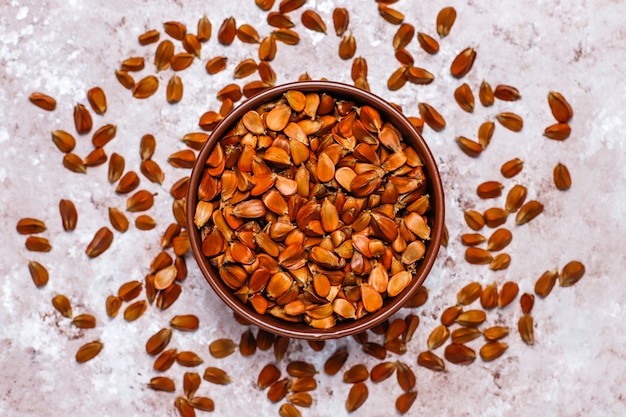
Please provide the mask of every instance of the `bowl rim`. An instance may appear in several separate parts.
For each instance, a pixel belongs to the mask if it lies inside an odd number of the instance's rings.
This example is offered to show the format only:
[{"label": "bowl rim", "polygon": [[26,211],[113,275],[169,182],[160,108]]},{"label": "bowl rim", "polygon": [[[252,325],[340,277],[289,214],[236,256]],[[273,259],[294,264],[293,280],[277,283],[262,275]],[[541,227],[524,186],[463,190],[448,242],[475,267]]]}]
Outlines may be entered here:
[{"label": "bowl rim", "polygon": [[[434,157],[424,138],[404,115],[388,102],[374,94],[351,85],[332,81],[299,81],[279,85],[263,91],[241,103],[216,125],[199,151],[191,173],[187,194],[187,228],[193,256],[204,277],[218,297],[236,313],[258,327],[277,335],[293,338],[312,340],[334,339],[357,334],[376,326],[397,312],[415,294],[429,274],[437,257],[444,229],[445,203],[444,192],[438,167]],[[268,315],[260,315],[250,307],[243,304],[221,280],[218,274],[202,253],[200,236],[194,222],[195,207],[197,203],[197,189],[202,175],[205,162],[214,146],[246,112],[270,101],[277,99],[289,90],[297,90],[306,93],[328,93],[336,97],[348,99],[360,105],[370,105],[376,109],[398,129],[417,151],[421,158],[426,171],[433,223],[431,227],[431,238],[426,247],[426,252],[409,287],[389,301],[381,310],[354,321],[345,321],[330,329],[315,329],[303,323],[289,323]]]}]

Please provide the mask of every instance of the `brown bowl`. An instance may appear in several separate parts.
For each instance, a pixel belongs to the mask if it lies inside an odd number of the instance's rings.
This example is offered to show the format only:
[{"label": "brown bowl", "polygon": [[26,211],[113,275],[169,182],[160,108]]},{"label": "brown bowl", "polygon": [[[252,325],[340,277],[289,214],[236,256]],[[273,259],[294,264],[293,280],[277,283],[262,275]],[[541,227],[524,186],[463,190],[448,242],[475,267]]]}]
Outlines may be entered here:
[{"label": "brown bowl", "polygon": [[[427,277],[435,261],[440,245],[444,228],[444,193],[437,165],[424,139],[407,118],[386,101],[371,93],[347,84],[324,81],[306,81],[281,85],[264,91],[244,102],[236,108],[217,125],[200,151],[192,171],[187,197],[187,225],[193,254],[206,280],[217,294],[234,312],[261,328],[275,334],[293,338],[312,340],[333,339],[360,333],[381,323],[392,315],[411,299]],[[201,237],[194,223],[194,212],[198,200],[197,191],[206,161],[214,146],[235,124],[248,111],[254,109],[263,104],[278,99],[289,90],[298,90],[305,93],[328,93],[337,98],[347,99],[361,105],[367,104],[378,110],[382,118],[392,123],[400,132],[405,140],[415,148],[422,159],[427,181],[427,192],[430,196],[430,208],[427,214],[431,228],[431,239],[426,244],[426,252],[411,283],[398,296],[386,298],[382,309],[358,319],[338,322],[332,329],[315,329],[303,322],[299,323],[287,322],[269,315],[260,315],[248,304],[243,304],[223,282],[216,270],[207,260],[203,254]]]}]

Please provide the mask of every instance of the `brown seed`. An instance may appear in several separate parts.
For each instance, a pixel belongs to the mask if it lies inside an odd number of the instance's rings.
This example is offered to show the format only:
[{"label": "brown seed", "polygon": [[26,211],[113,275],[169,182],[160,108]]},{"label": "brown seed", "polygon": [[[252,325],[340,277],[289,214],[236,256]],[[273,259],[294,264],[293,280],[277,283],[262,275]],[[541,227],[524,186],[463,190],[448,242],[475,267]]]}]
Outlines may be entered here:
[{"label": "brown seed", "polygon": [[[117,79],[125,88],[130,89],[134,86],[135,82],[132,76],[126,72],[120,70],[116,70],[115,74]],[[169,59],[168,61],[168,66],[169,64]]]},{"label": "brown seed", "polygon": [[349,25],[349,13],[347,9],[338,7],[333,10],[333,23],[337,36],[343,36],[347,29]]},{"label": "brown seed", "polygon": [[215,367],[207,367],[204,372],[203,377],[206,381],[216,384],[223,385],[231,384],[232,380],[225,370]]},{"label": "brown seed", "polygon": [[56,107],[56,100],[52,97],[43,93],[37,92],[33,92],[29,97],[29,99],[33,104],[42,109],[49,111],[53,111]]},{"label": "brown seed", "polygon": [[93,123],[89,110],[82,104],[78,103],[74,108],[74,122],[76,130],[78,134],[83,134],[87,133],[92,129]]},{"label": "brown seed", "polygon": [[499,228],[490,236],[488,240],[487,249],[491,251],[499,251],[505,247],[511,242],[512,238],[512,233],[508,229],[504,228]]},{"label": "brown seed", "polygon": [[561,123],[566,123],[570,120],[573,115],[572,109],[570,105],[563,96],[563,95],[557,92],[550,92],[548,95],[548,102],[552,113],[556,120]]},{"label": "brown seed", "polygon": [[58,294],[52,298],[52,304],[55,308],[63,317],[70,318],[72,317],[72,310],[71,303],[67,297],[61,294]]},{"label": "brown seed", "polygon": [[544,131],[544,136],[550,139],[557,140],[561,141],[566,139],[570,136],[571,128],[569,124],[565,123],[557,123],[547,127]]},{"label": "brown seed", "polygon": [[126,210],[130,212],[136,212],[148,210],[150,208],[151,208],[154,202],[154,197],[149,191],[145,190],[140,190],[131,196],[127,201]]},{"label": "brown seed", "polygon": [[494,326],[484,330],[483,334],[486,340],[491,341],[496,341],[501,339],[505,337],[509,334],[509,328],[507,327],[498,326]]},{"label": "brown seed", "polygon": [[462,327],[456,329],[451,333],[451,337],[452,343],[461,344],[467,343],[481,336],[481,331],[474,327]]},{"label": "brown seed", "polygon": [[511,213],[515,212],[523,205],[527,195],[527,189],[523,185],[517,184],[512,187],[507,195],[505,206],[506,210]]},{"label": "brown seed", "polygon": [[113,240],[113,233],[106,226],[99,229],[94,236],[92,240],[88,245],[85,251],[88,257],[93,258],[97,257],[109,248]]},{"label": "brown seed", "polygon": [[476,51],[472,48],[466,48],[457,55],[451,64],[450,71],[453,76],[457,78],[461,78],[465,76],[471,69],[475,60],[476,56]]},{"label": "brown seed", "polygon": [[171,41],[166,39],[159,44],[155,53],[154,64],[158,72],[169,67],[172,57],[174,54],[174,46]]},{"label": "brown seed", "polygon": [[520,158],[515,158],[504,163],[501,167],[501,174],[506,178],[511,178],[516,175],[522,170],[523,166],[523,162]]},{"label": "brown seed", "polygon": [[122,211],[118,209],[110,206],[108,210],[109,214],[109,220],[113,228],[118,231],[122,233],[126,232],[129,227],[129,222],[127,217]]},{"label": "brown seed", "polygon": [[86,167],[93,167],[101,165],[105,163],[107,159],[107,156],[102,148],[96,148],[91,152],[84,158],[83,162]]},{"label": "brown seed", "polygon": [[135,220],[135,226],[140,230],[151,230],[155,228],[157,224],[155,220],[150,216],[145,214],[143,214],[138,216]]},{"label": "brown seed", "polygon": [[254,59],[250,58],[239,63],[235,68],[233,77],[236,79],[244,78],[252,74],[256,71],[258,67]]},{"label": "brown seed", "polygon": [[450,334],[450,333],[447,327],[443,325],[439,325],[431,332],[428,338],[427,343],[429,350],[434,350],[443,345],[447,340]]},{"label": "brown seed", "polygon": [[498,358],[505,352],[508,347],[507,343],[497,341],[489,342],[482,346],[479,352],[482,359],[486,362],[492,361]]},{"label": "brown seed", "polygon": [[194,315],[188,314],[190,315],[180,315],[174,316],[170,321],[171,327],[180,331],[193,331],[199,328],[199,319]]},{"label": "brown seed", "polygon": [[229,99],[235,102],[239,101],[242,96],[241,88],[236,84],[229,84],[220,90],[217,94],[217,100],[222,101]]},{"label": "brown seed", "polygon": [[406,72],[406,76],[408,81],[414,84],[421,85],[426,85],[431,83],[434,79],[434,75],[424,69],[418,67],[410,66]]},{"label": "brown seed", "polygon": [[445,364],[441,358],[431,351],[424,351],[419,353],[417,360],[418,365],[437,372],[441,372],[445,370]]},{"label": "brown seed", "polygon": [[89,314],[80,314],[73,319],[71,323],[78,328],[85,329],[91,328],[95,328],[96,324],[96,318],[93,316]]},{"label": "brown seed", "polygon": [[585,266],[581,262],[577,261],[570,261],[564,266],[559,275],[559,283],[561,287],[569,287],[577,283],[583,276],[585,272]]},{"label": "brown seed", "polygon": [[559,276],[558,269],[553,270],[544,272],[538,279],[535,284],[534,290],[536,294],[543,298],[548,296],[552,290]]},{"label": "brown seed", "polygon": [[186,26],[182,23],[174,21],[168,21],[163,24],[164,31],[173,38],[177,40],[183,40],[187,30]]},{"label": "brown seed", "polygon": [[176,54],[172,56],[170,64],[173,71],[181,71],[189,67],[193,63],[194,59],[194,55],[186,52],[182,52]]},{"label": "brown seed", "polygon": [[515,282],[509,281],[502,285],[502,287],[499,293],[498,298],[498,307],[503,308],[510,304],[517,296],[519,292],[519,286]]},{"label": "brown seed", "polygon": [[403,66],[395,71],[390,77],[387,83],[387,87],[392,91],[400,90],[399,89],[404,86],[408,80],[408,76],[407,75],[408,69]]},{"label": "brown seed", "polygon": [[310,394],[306,392],[297,392],[288,396],[288,400],[295,405],[302,407],[310,407],[312,404],[312,398]]},{"label": "brown seed", "polygon": [[465,312],[461,312],[458,316],[455,321],[459,324],[463,326],[472,327],[476,327],[483,323],[486,319],[486,315],[484,311],[480,310],[470,310]]},{"label": "brown seed", "polygon": [[297,45],[300,40],[298,33],[290,29],[278,29],[272,32],[273,38],[288,45]]},{"label": "brown seed", "polygon": [[175,391],[175,384],[170,378],[162,376],[153,377],[148,385],[152,389],[156,391],[173,392]]},{"label": "brown seed", "polygon": [[543,212],[543,205],[535,200],[530,200],[523,205],[519,210],[516,216],[516,224],[521,225],[527,223]]},{"label": "brown seed", "polygon": [[487,199],[488,198],[494,198],[498,197],[502,194],[502,190],[504,187],[500,182],[496,181],[487,181],[480,184],[477,188],[477,195],[481,198]]},{"label": "brown seed", "polygon": [[98,87],[94,87],[87,91],[87,97],[90,104],[92,108],[95,113],[101,115],[105,113],[107,109],[107,105],[106,96],[102,88]]},{"label": "brown seed", "polygon": [[446,37],[449,33],[455,21],[456,17],[456,10],[452,7],[445,7],[439,11],[436,21],[436,26],[438,34],[441,38]]},{"label": "brown seed", "polygon": [[239,350],[242,356],[249,356],[253,355],[256,351],[256,340],[251,330],[247,330],[243,333],[242,333],[239,345]]},{"label": "brown seed", "polygon": [[518,89],[512,86],[504,85],[497,85],[494,91],[494,97],[504,101],[515,101],[521,99],[521,95],[518,90]]},{"label": "brown seed", "polygon": [[374,366],[371,371],[370,376],[372,382],[377,383],[381,382],[387,379],[392,376],[396,369],[396,362],[383,362]]},{"label": "brown seed", "polygon": [[289,375],[293,377],[313,377],[317,372],[314,365],[310,363],[303,361],[291,361],[287,366],[286,370]]},{"label": "brown seed", "polygon": [[279,369],[275,365],[270,363],[270,364],[265,365],[259,374],[257,381],[257,387],[262,390],[270,386],[271,386],[279,380],[281,373]]},{"label": "brown seed", "polygon": [[283,403],[279,409],[279,416],[282,417],[301,417],[301,413],[293,404],[287,403]]},{"label": "brown seed", "polygon": [[353,35],[349,34],[350,35],[344,35],[342,39],[339,44],[338,52],[341,59],[347,60],[353,58],[356,51],[357,46],[356,45],[356,41]]},{"label": "brown seed", "polygon": [[140,169],[143,175],[150,181],[158,184],[162,184],[164,180],[164,173],[158,164],[153,160],[149,159],[142,162],[140,166]]},{"label": "brown seed", "polygon": [[458,304],[463,305],[468,305],[472,303],[480,297],[482,293],[482,285],[477,282],[471,282],[463,287],[457,294],[457,300]]},{"label": "brown seed", "polygon": [[108,179],[111,184],[119,180],[124,170],[125,166],[125,161],[123,157],[117,153],[113,153],[109,159],[108,175]]},{"label": "brown seed", "polygon": [[198,366],[203,363],[203,360],[195,353],[191,351],[183,351],[178,353],[176,361],[180,366],[189,367],[193,367]]},{"label": "brown seed", "polygon": [[518,115],[514,113],[510,112],[503,112],[496,115],[498,122],[504,127],[512,131],[517,132],[521,131],[523,127],[523,119]]},{"label": "brown seed", "polygon": [[264,38],[261,42],[259,46],[258,55],[259,59],[263,61],[272,61],[275,57],[277,51],[276,38],[273,34]]},{"label": "brown seed", "polygon": [[37,262],[30,260],[29,263],[29,271],[32,279],[34,283],[38,288],[46,285],[49,279],[49,274],[47,270],[44,266]]},{"label": "brown seed", "polygon": [[76,142],[75,138],[70,134],[62,130],[56,130],[51,133],[53,143],[54,143],[61,152],[65,153],[69,153],[75,148]]},{"label": "brown seed", "polygon": [[453,324],[458,316],[462,311],[462,306],[453,306],[449,307],[445,310],[444,311],[441,316],[441,323],[445,326],[449,326]]},{"label": "brown seed", "polygon": [[136,83],[132,88],[132,93],[134,98],[140,99],[144,99],[149,97],[157,91],[159,82],[155,76],[150,75],[145,77]]},{"label": "brown seed", "polygon": [[418,32],[417,37],[418,42],[424,51],[430,54],[436,54],[439,50],[439,43],[435,39],[423,32]]},{"label": "brown seed", "polygon": [[195,393],[201,384],[201,380],[199,374],[194,372],[185,372],[183,376],[183,391],[186,397],[189,398],[193,397]]},{"label": "brown seed", "polygon": [[123,194],[130,192],[134,190],[139,186],[140,180],[137,174],[133,171],[128,171],[120,180],[117,187],[115,191],[118,193]]},{"label": "brown seed", "polygon": [[480,144],[483,150],[487,148],[490,143],[494,133],[495,125],[492,121],[488,121],[481,124],[478,130],[477,136],[479,144]]},{"label": "brown seed", "polygon": [[416,382],[416,378],[414,373],[410,367],[406,363],[399,361],[396,362],[397,370],[396,374],[398,383],[403,390],[407,391],[411,391],[415,386]]},{"label": "brown seed", "polygon": [[223,358],[228,356],[234,352],[238,345],[230,339],[218,339],[210,343],[209,348],[211,355],[216,358]]},{"label": "brown seed", "polygon": [[144,67],[145,65],[143,57],[131,57],[122,61],[121,66],[121,70],[124,71],[128,72],[141,71]]},{"label": "brown seed", "polygon": [[208,412],[213,412],[215,408],[214,402],[211,398],[207,397],[201,397],[197,396],[192,398],[188,400],[189,405],[195,409]]},{"label": "brown seed", "polygon": [[465,252],[465,259],[468,263],[477,265],[482,264],[489,264],[493,258],[492,254],[488,251],[484,249],[476,247],[468,247]]},{"label": "brown seed", "polygon": [[109,318],[113,318],[117,315],[122,304],[122,300],[119,297],[111,295],[107,297],[105,307],[106,307],[106,311]]},{"label": "brown seed", "polygon": [[404,23],[400,25],[393,38],[392,43],[395,50],[397,50],[406,47],[410,42],[415,34],[415,30],[414,26],[408,23]]},{"label": "brown seed", "polygon": [[474,96],[468,84],[464,83],[456,89],[455,88],[454,96],[457,103],[461,108],[463,110],[467,112],[472,113],[474,109]]},{"label": "brown seed", "polygon": [[439,131],[443,130],[446,124],[445,120],[437,110],[433,107],[426,103],[419,103],[418,107],[421,117],[428,126],[435,131]]},{"label": "brown seed", "polygon": [[461,243],[466,246],[475,246],[480,244],[486,241],[486,239],[482,234],[476,233],[466,233],[461,236]]},{"label": "brown seed", "polygon": [[140,300],[129,305],[124,311],[124,319],[129,322],[137,320],[144,313],[147,308],[147,302],[144,300]]},{"label": "brown seed", "polygon": [[197,58],[201,58],[201,44],[199,39],[195,34],[188,33],[184,36],[182,44],[185,50]]},{"label": "brown seed", "polygon": [[519,318],[518,325],[518,330],[521,337],[524,342],[529,345],[534,345],[534,330],[533,317],[529,315],[525,315]]},{"label": "brown seed", "polygon": [[28,236],[25,242],[25,246],[28,250],[38,252],[49,252],[52,248],[49,242],[46,238],[38,236]]},{"label": "brown seed", "polygon": [[411,392],[406,392],[402,394],[396,399],[395,406],[397,410],[400,414],[406,414],[409,410],[415,401],[417,397],[417,391],[409,391]]},{"label": "brown seed", "polygon": [[317,32],[326,33],[326,26],[324,22],[319,14],[313,10],[305,10],[301,15],[301,19],[302,23],[306,28]]},{"label": "brown seed", "polygon": [[44,232],[47,228],[44,222],[41,220],[33,218],[23,218],[18,221],[16,227],[17,232],[23,235],[30,234],[34,234]]},{"label": "brown seed", "polygon": [[80,347],[76,353],[76,361],[80,363],[84,363],[92,359],[99,354],[103,347],[103,343],[97,340],[95,340],[84,345]]},{"label": "brown seed", "polygon": [[485,224],[485,220],[482,214],[474,210],[466,210],[464,213],[464,218],[468,226],[472,229],[476,231],[480,230]]},{"label": "brown seed", "polygon": [[509,212],[505,210],[498,207],[493,207],[486,210],[483,214],[485,221],[486,225],[491,228],[497,227],[505,223],[508,216]]},{"label": "brown seed", "polygon": [[346,361],[348,357],[348,352],[345,348],[341,348],[334,352],[325,362],[324,366],[324,370],[327,375],[333,375],[337,374],[342,367]]},{"label": "brown seed", "polygon": [[475,351],[465,345],[461,344],[455,344],[453,343],[446,346],[444,353],[445,358],[450,362],[455,364],[464,365],[468,365],[474,362],[476,355]]},{"label": "brown seed", "polygon": [[256,44],[260,43],[260,37],[258,33],[254,27],[248,24],[243,24],[237,28],[236,34],[238,39],[242,42],[252,44]]},{"label": "brown seed", "polygon": [[301,7],[306,3],[306,0],[282,0],[279,5],[279,9],[280,13],[284,13],[285,14],[290,12],[296,10]]},{"label": "brown seed", "polygon": [[525,293],[520,297],[520,303],[522,311],[525,314],[529,314],[531,311],[534,305],[534,300],[535,298],[533,294]]},{"label": "brown seed", "polygon": [[306,377],[299,377],[292,381],[290,387],[289,385],[289,390],[293,392],[306,392],[315,390],[317,388],[317,384],[316,380],[312,377],[304,376]]},{"label": "brown seed", "polygon": [[346,410],[349,412],[353,412],[363,405],[363,404],[367,399],[369,392],[367,386],[364,382],[359,382],[354,384],[351,388],[345,403]]},{"label": "brown seed", "polygon": [[123,301],[128,302],[140,295],[142,288],[142,282],[137,280],[133,281],[129,281],[121,285],[118,290],[118,297]]},{"label": "brown seed", "polygon": [[169,103],[173,104],[177,103],[182,100],[183,94],[183,87],[182,80],[175,74],[173,74],[168,83],[166,93],[166,98]]},{"label": "brown seed", "polygon": [[559,190],[564,191],[571,187],[571,177],[569,171],[567,167],[561,163],[558,163],[555,167],[553,171],[553,180],[555,185]]},{"label": "brown seed", "polygon": [[506,269],[510,265],[511,259],[510,255],[506,253],[501,253],[495,256],[494,256],[493,260],[489,263],[489,267],[490,269],[495,271],[502,270]]},{"label": "brown seed", "polygon": [[222,56],[217,56],[207,61],[206,66],[205,66],[208,73],[212,75],[217,73],[225,69],[226,68],[227,58]]},{"label": "brown seed", "polygon": [[479,91],[479,99],[482,105],[486,107],[493,105],[494,101],[494,93],[489,83],[483,80],[480,86]]},{"label": "brown seed", "polygon": [[458,136],[456,139],[457,144],[462,151],[467,155],[471,157],[477,157],[481,154],[483,150],[483,146],[478,142],[474,141],[463,136]]},{"label": "brown seed", "polygon": [[353,366],[344,373],[343,378],[343,382],[348,383],[354,383],[366,380],[369,376],[369,372],[366,366],[362,364],[358,364]]},{"label": "brown seed", "polygon": [[154,285],[155,289],[160,290],[166,289],[175,281],[178,272],[176,266],[171,265],[166,267],[159,270],[155,275],[154,281]]},{"label": "brown seed", "polygon": [[170,341],[172,334],[171,329],[167,328],[163,328],[149,338],[146,344],[146,351],[149,355],[154,356],[160,353],[166,348]]},{"label": "brown seed", "polygon": [[291,28],[295,26],[292,20],[286,15],[279,12],[270,12],[267,16],[267,21],[269,25],[278,28]]},{"label": "brown seed", "polygon": [[159,38],[160,38],[160,34],[158,30],[153,29],[146,32],[138,36],[138,40],[140,44],[140,45],[144,46],[150,44],[158,42]]},{"label": "brown seed", "polygon": [[267,396],[270,401],[274,403],[281,401],[287,394],[288,392],[290,380],[286,378],[278,381],[271,385],[267,393]]},{"label": "brown seed", "polygon": [[169,349],[161,353],[155,360],[153,365],[153,369],[162,372],[166,371],[171,368],[171,366],[175,363],[178,352],[176,348],[172,348],[174,349]]},{"label": "brown seed", "polygon": [[397,10],[382,4],[379,4],[378,10],[381,17],[388,22],[392,24],[397,25],[401,24],[404,20],[404,14],[403,14]]},{"label": "brown seed", "polygon": [[260,8],[265,11],[268,11],[273,7],[275,0],[255,0],[256,5]]}]

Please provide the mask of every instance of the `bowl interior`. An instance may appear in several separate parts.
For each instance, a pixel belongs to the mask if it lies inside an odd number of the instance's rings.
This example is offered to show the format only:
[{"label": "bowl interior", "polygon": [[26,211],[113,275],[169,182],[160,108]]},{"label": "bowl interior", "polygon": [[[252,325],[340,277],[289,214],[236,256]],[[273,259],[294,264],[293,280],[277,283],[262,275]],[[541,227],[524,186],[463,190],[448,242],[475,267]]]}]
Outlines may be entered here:
[{"label": "bowl interior", "polygon": [[[234,311],[252,323],[272,333],[288,337],[316,340],[336,338],[357,334],[379,324],[393,314],[409,300],[424,282],[434,263],[440,246],[444,223],[444,195],[440,177],[435,160],[423,138],[403,115],[387,102],[373,94],[350,85],[325,81],[305,81],[281,85],[265,91],[249,99],[237,107],[215,128],[199,153],[192,171],[187,198],[187,225],[193,254],[205,278],[220,298]],[[278,99],[288,90],[298,90],[305,93],[328,93],[334,97],[354,101],[356,105],[369,105],[378,110],[384,120],[391,122],[403,135],[403,139],[416,149],[422,160],[427,182],[427,192],[430,197],[430,208],[426,215],[431,226],[431,239],[426,244],[426,253],[420,263],[413,280],[406,289],[395,297],[386,298],[382,309],[357,320],[348,320],[339,322],[331,329],[315,329],[304,323],[289,323],[269,315],[260,315],[250,306],[242,303],[222,281],[214,267],[209,263],[202,253],[202,243],[200,235],[193,222],[194,213],[197,202],[197,191],[205,163],[214,146],[234,125],[246,112],[264,103]]]}]

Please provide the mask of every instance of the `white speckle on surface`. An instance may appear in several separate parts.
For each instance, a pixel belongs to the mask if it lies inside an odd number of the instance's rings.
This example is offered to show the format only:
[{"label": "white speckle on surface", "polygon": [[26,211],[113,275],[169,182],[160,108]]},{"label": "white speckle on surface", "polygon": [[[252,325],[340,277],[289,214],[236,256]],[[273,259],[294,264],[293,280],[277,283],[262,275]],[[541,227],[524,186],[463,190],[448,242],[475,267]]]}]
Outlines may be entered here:
[{"label": "white speckle on surface", "polygon": [[18,12],[16,16],[17,21],[18,20],[22,20],[26,18],[29,10],[28,7],[21,7]]}]

